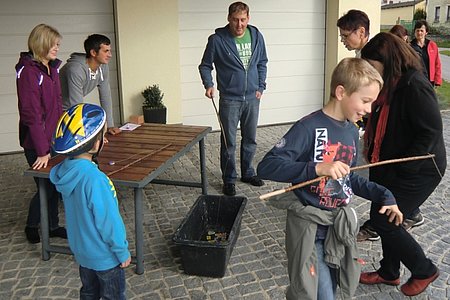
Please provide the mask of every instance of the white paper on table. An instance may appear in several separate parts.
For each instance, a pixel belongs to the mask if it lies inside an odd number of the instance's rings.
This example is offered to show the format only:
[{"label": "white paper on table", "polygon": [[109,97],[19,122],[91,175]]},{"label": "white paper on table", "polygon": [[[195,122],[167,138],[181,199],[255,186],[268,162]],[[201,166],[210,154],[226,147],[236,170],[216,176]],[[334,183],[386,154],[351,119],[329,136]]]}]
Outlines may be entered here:
[{"label": "white paper on table", "polygon": [[139,127],[140,126],[141,126],[140,124],[128,123],[125,124],[121,127],[119,128],[123,131],[132,131]]}]

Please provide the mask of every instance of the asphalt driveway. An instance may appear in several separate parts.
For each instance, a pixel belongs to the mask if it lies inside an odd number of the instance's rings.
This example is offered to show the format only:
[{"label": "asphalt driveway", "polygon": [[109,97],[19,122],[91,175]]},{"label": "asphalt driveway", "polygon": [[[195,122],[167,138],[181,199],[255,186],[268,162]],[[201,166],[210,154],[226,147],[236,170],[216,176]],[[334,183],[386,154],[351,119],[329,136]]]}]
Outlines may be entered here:
[{"label": "asphalt driveway", "polygon": [[[441,63],[442,67],[442,78],[448,82],[450,82],[450,56],[440,54]],[[450,48],[439,48],[439,51],[448,50],[450,51]]]}]

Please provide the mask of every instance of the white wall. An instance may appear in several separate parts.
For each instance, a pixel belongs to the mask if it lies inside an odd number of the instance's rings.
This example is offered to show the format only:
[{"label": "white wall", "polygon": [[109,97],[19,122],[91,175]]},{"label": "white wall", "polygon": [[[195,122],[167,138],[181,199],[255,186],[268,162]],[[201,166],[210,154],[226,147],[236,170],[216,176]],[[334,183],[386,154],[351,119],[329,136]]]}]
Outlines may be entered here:
[{"label": "white wall", "polygon": [[123,105],[122,113],[124,121],[128,120],[131,115],[142,114],[142,103],[144,99],[141,94],[142,90],[149,85],[158,84],[165,95],[163,101],[167,108],[167,123],[181,123],[180,75],[178,33],[178,7],[177,0],[115,0],[116,14],[116,30],[118,41],[119,62],[120,66],[119,70]]},{"label": "white wall", "polygon": [[[322,107],[323,97],[324,67],[325,37],[325,0],[315,0],[299,1],[295,0],[269,1],[250,0],[245,2],[250,6],[250,24],[257,26],[264,36],[269,60],[268,67],[267,89],[262,98],[259,125],[295,121],[306,114]],[[234,1],[183,0],[179,0],[179,18],[182,114],[184,124],[208,125],[218,130],[218,126],[213,107],[209,100],[205,98],[204,91],[198,71],[198,67],[209,35],[213,33],[215,28],[227,25],[228,6]]]}]

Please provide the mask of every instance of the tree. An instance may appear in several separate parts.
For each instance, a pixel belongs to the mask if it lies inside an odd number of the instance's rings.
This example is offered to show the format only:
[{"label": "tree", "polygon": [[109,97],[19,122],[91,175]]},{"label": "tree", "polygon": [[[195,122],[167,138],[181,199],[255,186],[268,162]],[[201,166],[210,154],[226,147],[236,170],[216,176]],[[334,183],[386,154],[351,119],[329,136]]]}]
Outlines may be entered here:
[{"label": "tree", "polygon": [[417,9],[414,13],[413,20],[426,20],[426,11],[424,9],[421,8]]}]

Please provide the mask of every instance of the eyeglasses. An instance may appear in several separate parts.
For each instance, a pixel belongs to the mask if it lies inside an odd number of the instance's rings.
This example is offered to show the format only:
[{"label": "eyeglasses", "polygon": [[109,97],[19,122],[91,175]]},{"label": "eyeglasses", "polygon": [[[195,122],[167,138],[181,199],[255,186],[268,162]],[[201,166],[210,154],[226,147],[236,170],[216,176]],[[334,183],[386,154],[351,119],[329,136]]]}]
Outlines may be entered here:
[{"label": "eyeglasses", "polygon": [[345,40],[356,31],[359,29],[354,29],[354,30],[346,34],[341,34],[339,35],[341,39]]}]

